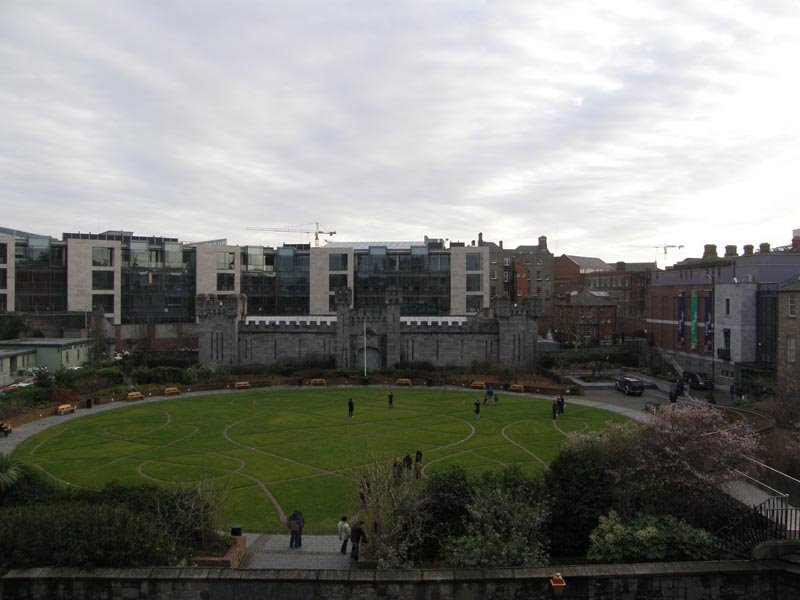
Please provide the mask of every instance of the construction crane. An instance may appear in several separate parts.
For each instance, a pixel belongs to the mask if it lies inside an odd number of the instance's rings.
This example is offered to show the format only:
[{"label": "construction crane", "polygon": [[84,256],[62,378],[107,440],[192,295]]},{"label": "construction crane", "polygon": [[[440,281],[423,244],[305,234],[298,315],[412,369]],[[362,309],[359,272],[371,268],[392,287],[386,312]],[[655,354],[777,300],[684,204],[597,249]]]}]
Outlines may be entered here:
[{"label": "construction crane", "polygon": [[664,255],[665,260],[666,260],[667,254],[668,249],[672,248],[681,249],[685,246],[681,245],[669,245],[665,243],[664,245],[658,246],[650,246],[653,248],[660,249],[658,248],[663,249]]},{"label": "construction crane", "polygon": [[316,221],[314,229],[306,229],[298,227],[271,228],[257,227],[246,227],[246,230],[260,231],[273,232],[294,233],[314,234],[314,243],[315,247],[319,247],[319,234],[328,235],[335,235],[336,231],[324,231],[320,230],[319,222]]}]

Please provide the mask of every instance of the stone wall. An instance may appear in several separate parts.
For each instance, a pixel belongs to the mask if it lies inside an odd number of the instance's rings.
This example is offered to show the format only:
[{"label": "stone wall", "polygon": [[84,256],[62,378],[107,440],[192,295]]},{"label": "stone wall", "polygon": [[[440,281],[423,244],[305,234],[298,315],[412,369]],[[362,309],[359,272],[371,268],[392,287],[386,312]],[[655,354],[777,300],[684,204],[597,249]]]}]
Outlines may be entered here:
[{"label": "stone wall", "polygon": [[[556,567],[548,568],[485,570],[414,570],[392,571],[357,570],[347,571],[249,570],[202,568],[101,569],[88,572],[66,569],[44,569],[12,570],[0,578],[0,596],[3,600],[59,598],[66,600],[123,599],[128,600],[175,600],[192,598],[253,600],[268,598],[272,600],[316,599],[341,600],[403,599],[424,600],[456,599],[460,600],[509,599],[543,600],[555,597],[548,582]],[[567,586],[559,596],[564,600],[709,600],[721,598],[726,600],[781,599],[797,598],[800,591],[800,569],[779,561],[727,561],[723,562],[574,566],[559,567]]]}]

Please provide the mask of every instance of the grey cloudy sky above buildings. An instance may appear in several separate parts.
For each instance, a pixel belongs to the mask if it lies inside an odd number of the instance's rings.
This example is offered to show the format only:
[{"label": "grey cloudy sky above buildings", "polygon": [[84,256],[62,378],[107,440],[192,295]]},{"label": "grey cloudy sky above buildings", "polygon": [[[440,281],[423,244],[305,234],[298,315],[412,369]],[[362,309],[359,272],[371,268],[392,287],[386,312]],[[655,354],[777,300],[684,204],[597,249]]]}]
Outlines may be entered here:
[{"label": "grey cloudy sky above buildings", "polygon": [[246,226],[289,227],[315,223],[338,232],[334,240],[420,240],[424,235],[468,242],[478,236],[510,246],[533,243],[544,234],[553,252],[632,261],[663,259],[662,243],[686,246],[670,252],[668,263],[702,253],[703,243],[787,245],[800,222],[798,175],[800,168],[800,4],[795,0],[553,2],[403,1],[76,1],[4,0],[0,10],[0,225],[59,237],[65,231],[132,230],[138,234],[172,236],[191,241],[224,237],[239,245],[308,241],[303,235],[246,231]]}]

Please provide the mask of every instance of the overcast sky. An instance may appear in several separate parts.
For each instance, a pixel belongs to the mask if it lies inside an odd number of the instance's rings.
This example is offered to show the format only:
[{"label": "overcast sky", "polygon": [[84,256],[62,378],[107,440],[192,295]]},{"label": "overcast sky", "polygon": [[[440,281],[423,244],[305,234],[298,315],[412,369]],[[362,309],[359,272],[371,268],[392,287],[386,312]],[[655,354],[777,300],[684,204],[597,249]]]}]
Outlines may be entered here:
[{"label": "overcast sky", "polygon": [[246,227],[335,229],[333,240],[421,240],[425,235],[470,243],[479,233],[510,248],[546,235],[551,252],[631,261],[664,260],[663,244],[671,245],[667,263],[702,254],[703,243],[728,244],[788,244],[800,221],[800,3],[796,0],[524,1],[200,1],[78,1],[0,0],[0,225],[60,237],[62,232],[119,229],[192,241],[224,237],[238,245],[310,241],[307,235],[250,231]]}]

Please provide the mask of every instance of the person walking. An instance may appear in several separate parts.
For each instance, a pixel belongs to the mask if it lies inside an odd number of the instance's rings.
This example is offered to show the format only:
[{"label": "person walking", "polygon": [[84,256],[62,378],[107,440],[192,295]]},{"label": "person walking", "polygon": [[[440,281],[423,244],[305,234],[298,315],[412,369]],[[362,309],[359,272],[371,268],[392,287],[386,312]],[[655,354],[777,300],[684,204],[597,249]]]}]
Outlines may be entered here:
[{"label": "person walking", "polygon": [[368,543],[368,540],[363,528],[364,522],[363,520],[359,520],[355,526],[353,526],[350,537],[351,541],[351,559],[358,562],[360,546],[363,543]]},{"label": "person walking", "polygon": [[486,392],[486,396],[488,400],[489,405],[493,405],[494,392],[493,388],[490,384],[487,388]]},{"label": "person walking", "polygon": [[390,391],[388,394],[387,398],[388,402],[388,408],[389,410],[393,409],[393,393]]},{"label": "person walking", "polygon": [[565,401],[563,395],[559,394],[557,397],[557,402],[558,414],[560,415],[564,415]]},{"label": "person walking", "polygon": [[348,401],[348,417],[352,419],[354,412],[354,404],[352,399],[351,397]]},{"label": "person walking", "polygon": [[346,554],[348,541],[351,535],[351,530],[349,525],[347,521],[349,517],[345,516],[342,516],[340,521],[337,525],[337,529],[339,537],[342,543],[340,550],[341,554]]},{"label": "person walking", "polygon": [[413,462],[408,451],[406,451],[403,460],[403,465],[406,471],[406,479],[411,481],[412,477],[412,472]]},{"label": "person walking", "polygon": [[476,400],[474,404],[474,410],[475,418],[476,420],[480,420],[480,409],[481,405],[479,400]]},{"label": "person walking", "polygon": [[290,532],[290,548],[299,548],[300,530],[300,516],[299,512],[296,508],[293,513],[289,517],[287,521],[287,526]]},{"label": "person walking", "polygon": [[297,548],[302,547],[302,533],[304,526],[305,522],[304,517],[302,511],[297,511],[299,518],[299,527],[297,537]]}]

